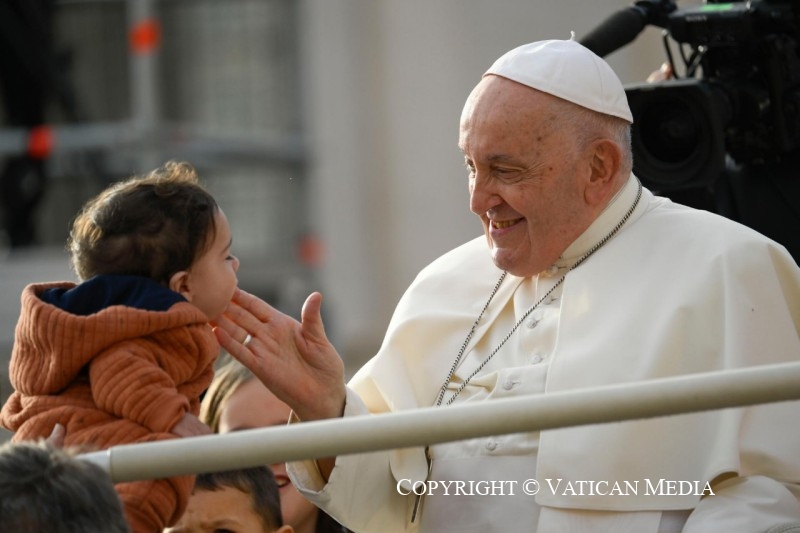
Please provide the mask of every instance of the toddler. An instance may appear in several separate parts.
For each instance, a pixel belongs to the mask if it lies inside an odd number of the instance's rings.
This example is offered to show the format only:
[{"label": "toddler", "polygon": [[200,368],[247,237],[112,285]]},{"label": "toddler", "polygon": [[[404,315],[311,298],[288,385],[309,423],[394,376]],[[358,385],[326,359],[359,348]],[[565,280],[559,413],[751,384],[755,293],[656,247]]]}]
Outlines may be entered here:
[{"label": "toddler", "polygon": [[[24,288],[9,372],[14,391],[0,413],[0,423],[14,433],[13,441],[30,440],[47,437],[57,422],[66,427],[65,445],[105,449],[114,445],[160,440],[211,433],[197,418],[200,396],[213,378],[213,364],[220,350],[209,323],[224,311],[237,285],[238,259],[231,254],[231,232],[226,217],[211,195],[199,184],[197,174],[189,164],[172,162],[146,175],[114,184],[85,204],[73,223],[68,246],[80,283],[60,282],[32,284]],[[135,533],[159,531],[181,517],[194,481],[193,475],[175,478],[116,484],[130,525]]]}]

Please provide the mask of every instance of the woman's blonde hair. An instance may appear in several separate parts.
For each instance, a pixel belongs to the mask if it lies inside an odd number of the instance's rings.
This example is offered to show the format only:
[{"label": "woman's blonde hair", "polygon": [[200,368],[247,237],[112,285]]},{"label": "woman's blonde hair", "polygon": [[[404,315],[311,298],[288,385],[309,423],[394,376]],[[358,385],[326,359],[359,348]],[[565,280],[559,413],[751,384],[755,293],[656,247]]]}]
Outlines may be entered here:
[{"label": "woman's blonde hair", "polygon": [[221,415],[225,404],[241,385],[255,378],[254,374],[236,359],[225,353],[220,357],[219,364],[212,381],[202,400],[200,410],[200,419],[209,426],[214,433],[219,433]]}]

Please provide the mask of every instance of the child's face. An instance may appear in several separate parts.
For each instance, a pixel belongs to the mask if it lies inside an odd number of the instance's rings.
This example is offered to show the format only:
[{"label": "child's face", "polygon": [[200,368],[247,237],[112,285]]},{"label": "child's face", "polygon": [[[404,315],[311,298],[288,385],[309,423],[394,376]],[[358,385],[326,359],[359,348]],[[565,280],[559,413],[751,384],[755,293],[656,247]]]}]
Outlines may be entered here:
[{"label": "child's face", "polygon": [[[233,533],[272,533],[266,530],[260,518],[253,508],[250,495],[233,487],[223,487],[215,491],[197,490],[191,495],[186,509],[179,522],[172,527],[165,529],[163,533],[215,533],[219,531],[227,531]],[[291,530],[282,528],[278,531],[283,533]]]},{"label": "child's face", "polygon": [[231,252],[231,231],[226,217],[222,210],[218,210],[215,216],[216,233],[213,241],[210,246],[188,270],[187,287],[187,292],[179,291],[190,301],[208,316],[209,320],[214,320],[225,310],[233,295],[238,283],[236,274],[239,267],[239,261]]},{"label": "child's face", "polygon": [[[221,407],[218,432],[223,433],[286,424],[291,412],[290,407],[279,399],[255,377],[238,386]],[[285,462],[270,465],[280,490],[280,504],[284,522],[291,525],[299,531],[315,524],[318,516],[318,508],[300,494],[291,482],[286,472]],[[258,410],[252,407],[259,406]]]}]

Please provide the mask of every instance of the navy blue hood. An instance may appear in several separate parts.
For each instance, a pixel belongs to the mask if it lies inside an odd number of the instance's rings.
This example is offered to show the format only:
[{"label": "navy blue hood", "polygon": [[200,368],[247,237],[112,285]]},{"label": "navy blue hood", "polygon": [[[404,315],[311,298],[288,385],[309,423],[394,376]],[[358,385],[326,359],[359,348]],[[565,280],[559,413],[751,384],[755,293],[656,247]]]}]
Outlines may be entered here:
[{"label": "navy blue hood", "polygon": [[126,275],[100,275],[92,278],[70,289],[58,288],[48,289],[39,296],[44,301],[72,314],[83,316],[87,316],[114,305],[122,305],[148,311],[165,311],[178,302],[186,301],[183,296],[147,277]]}]

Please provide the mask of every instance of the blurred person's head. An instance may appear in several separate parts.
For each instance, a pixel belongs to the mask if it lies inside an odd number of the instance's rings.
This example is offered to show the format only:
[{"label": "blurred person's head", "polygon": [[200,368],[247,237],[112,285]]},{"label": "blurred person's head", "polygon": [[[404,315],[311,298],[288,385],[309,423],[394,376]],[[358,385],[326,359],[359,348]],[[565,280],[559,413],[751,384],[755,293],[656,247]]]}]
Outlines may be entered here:
[{"label": "blurred person's head", "polygon": [[73,223],[69,239],[73,268],[82,281],[100,275],[132,275],[150,278],[179,293],[205,313],[211,320],[220,315],[232,297],[237,284],[238,259],[230,254],[231,232],[227,219],[210,193],[200,184],[196,171],[187,163],[170,162],[147,174],[116,183],[85,203]]},{"label": "blurred person's head", "polygon": [[[201,404],[200,418],[216,433],[228,433],[234,431],[260,428],[286,424],[292,410],[263,385],[245,366],[226,354],[216,372],[213,380]],[[284,462],[271,465],[276,481],[280,489],[280,500],[284,522],[292,526],[297,533],[305,533],[335,531],[345,531],[340,525],[301,495],[293,485],[288,477]]]},{"label": "blurred person's head", "polygon": [[173,526],[164,530],[165,533],[216,533],[222,531],[233,533],[292,533],[292,527],[283,524],[279,499],[279,491],[273,475],[267,466],[198,474],[186,510],[178,522]]},{"label": "blurred person's head", "polygon": [[44,441],[36,442],[23,441],[0,446],[0,530],[18,533],[130,533],[121,502],[109,475],[97,465],[77,458],[72,450],[58,448]]}]

